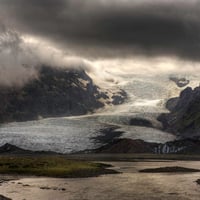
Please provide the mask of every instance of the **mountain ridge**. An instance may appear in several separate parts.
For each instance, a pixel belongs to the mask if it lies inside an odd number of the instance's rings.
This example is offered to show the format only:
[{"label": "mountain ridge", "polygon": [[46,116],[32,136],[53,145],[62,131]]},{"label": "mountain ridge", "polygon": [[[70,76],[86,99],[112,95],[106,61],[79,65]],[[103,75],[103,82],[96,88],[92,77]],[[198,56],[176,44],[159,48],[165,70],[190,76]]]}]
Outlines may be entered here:
[{"label": "mountain ridge", "polygon": [[173,98],[168,100],[166,104],[166,106],[170,112],[171,113],[167,113],[161,114],[158,118],[158,120],[162,122],[163,126],[163,129],[169,132],[171,132],[181,137],[193,137],[200,136],[200,87],[197,87],[193,89],[191,87],[187,87],[181,92],[179,97]]},{"label": "mountain ridge", "polygon": [[70,115],[81,115],[93,112],[96,109],[102,108],[105,104],[119,104],[123,103],[126,98],[126,94],[123,90],[119,90],[118,92],[111,95],[106,91],[101,90],[93,81],[87,74],[84,70],[56,68],[46,66],[42,66],[39,70],[37,79],[33,79],[22,87],[12,87],[0,86],[0,122],[23,121],[34,120],[42,117],[72,116]]}]

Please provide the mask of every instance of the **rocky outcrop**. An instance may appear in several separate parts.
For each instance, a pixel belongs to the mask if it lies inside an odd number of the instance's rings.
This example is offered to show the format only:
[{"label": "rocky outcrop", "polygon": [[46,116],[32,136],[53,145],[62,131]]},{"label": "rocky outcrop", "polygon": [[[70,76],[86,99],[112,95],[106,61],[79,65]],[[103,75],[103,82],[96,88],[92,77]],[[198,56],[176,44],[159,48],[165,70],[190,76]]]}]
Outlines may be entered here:
[{"label": "rocky outcrop", "polygon": [[156,143],[151,143],[145,142],[142,140],[121,139],[117,139],[115,140],[114,140],[110,143],[96,150],[96,153],[154,153],[154,150],[157,145]]},{"label": "rocky outcrop", "polygon": [[199,154],[200,152],[200,140],[198,139],[184,139],[182,140],[178,140],[167,142],[163,144],[159,144],[155,147],[154,152],[157,154]]},{"label": "rocky outcrop", "polygon": [[185,78],[184,77],[180,78],[173,76],[172,75],[169,79],[174,82],[175,82],[178,87],[184,87],[186,86],[191,82]]},{"label": "rocky outcrop", "polygon": [[13,200],[2,195],[0,195],[0,200]]},{"label": "rocky outcrop", "polygon": [[55,152],[49,151],[33,151],[17,147],[17,146],[7,143],[5,144],[4,145],[0,147],[0,154],[7,154],[11,155],[9,154],[20,155],[62,155],[60,154]]},{"label": "rocky outcrop", "polygon": [[173,98],[172,98],[167,101],[165,107],[166,105],[166,107],[169,111],[173,111],[178,103],[179,99],[179,97],[175,97]]},{"label": "rocky outcrop", "polygon": [[170,99],[167,103],[167,107],[171,112],[166,114],[162,114],[158,119],[163,123],[163,128],[168,131],[174,133],[183,137],[189,137],[200,136],[200,87],[196,87],[195,90],[189,87],[187,88],[181,92],[180,97],[179,97],[175,99]]},{"label": "rocky outcrop", "polygon": [[136,139],[137,140],[127,139],[116,139],[114,140],[108,144],[103,146],[95,151],[95,153],[136,153],[165,154],[199,154],[200,152],[200,140],[196,139],[191,139],[177,140],[164,143],[164,144],[160,143],[156,143],[146,142],[142,140]]},{"label": "rocky outcrop", "polygon": [[84,70],[53,68],[44,66],[40,68],[39,67],[38,78],[31,81],[22,87],[0,87],[0,122],[19,121],[24,121],[36,119],[40,117],[50,117],[61,116],[80,115],[85,114],[93,111],[104,106],[105,102],[117,104],[123,103],[127,95],[121,90],[116,94],[111,95],[107,92],[102,90],[97,86],[93,83],[92,79],[88,76]]},{"label": "rocky outcrop", "polygon": [[196,180],[196,182],[199,186],[200,184],[200,179]]},{"label": "rocky outcrop", "polygon": [[112,94],[112,98],[111,96],[112,100],[111,103],[114,105],[119,105],[123,103],[127,97],[127,95],[125,91],[121,90],[120,91],[116,93],[113,95]]},{"label": "rocky outcrop", "polygon": [[153,124],[151,123],[152,122],[146,119],[138,118],[133,118],[131,119],[130,120],[129,125],[134,126],[150,127],[153,127]]}]

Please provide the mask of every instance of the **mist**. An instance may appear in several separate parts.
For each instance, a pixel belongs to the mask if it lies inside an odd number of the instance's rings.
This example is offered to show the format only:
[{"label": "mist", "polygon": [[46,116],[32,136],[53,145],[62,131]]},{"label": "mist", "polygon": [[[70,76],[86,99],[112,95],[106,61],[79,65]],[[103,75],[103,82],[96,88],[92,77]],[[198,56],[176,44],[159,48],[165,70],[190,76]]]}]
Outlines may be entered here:
[{"label": "mist", "polygon": [[40,39],[25,35],[23,35],[16,31],[8,28],[1,24],[0,31],[0,85],[12,86],[15,85],[21,86],[26,83],[30,80],[38,77],[38,69],[43,65],[51,67],[70,68],[83,69],[88,71],[89,67],[87,63],[84,59],[72,55],[68,55],[61,50],[56,48],[51,45],[51,43]]}]

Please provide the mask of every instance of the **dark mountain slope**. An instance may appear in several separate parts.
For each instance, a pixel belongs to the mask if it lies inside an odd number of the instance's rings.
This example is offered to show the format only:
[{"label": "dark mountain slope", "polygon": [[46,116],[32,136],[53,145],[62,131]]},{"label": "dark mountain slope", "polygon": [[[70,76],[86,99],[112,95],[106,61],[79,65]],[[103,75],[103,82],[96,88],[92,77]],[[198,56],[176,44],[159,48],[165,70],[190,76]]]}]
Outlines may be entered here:
[{"label": "dark mountain slope", "polygon": [[[38,78],[31,81],[27,84],[21,88],[15,87],[0,87],[0,122],[17,121],[23,121],[37,119],[41,116],[42,117],[66,116],[75,115],[82,115],[104,106],[104,101],[108,103],[112,103],[115,99],[110,100],[106,92],[101,92],[100,88],[95,85],[90,77],[86,74],[84,70],[64,69],[52,68],[43,66],[39,70],[39,74]],[[119,91],[119,93],[112,95],[121,100],[117,103],[122,103],[126,97],[126,95],[123,91]]]},{"label": "dark mountain slope", "polygon": [[200,150],[200,140],[193,139],[189,139],[177,140],[164,143],[164,144],[160,143],[156,143],[146,142],[142,140],[136,139],[137,140],[128,139],[122,138],[124,139],[119,138],[121,139],[115,139],[108,144],[101,147],[93,151],[96,153],[136,153],[165,154],[198,154],[199,156]]},{"label": "dark mountain slope", "polygon": [[183,90],[178,98],[171,99],[166,103],[167,107],[171,112],[166,114],[162,114],[159,118],[159,119],[163,124],[164,129],[168,131],[172,132],[181,136],[191,137],[196,136],[200,136],[200,87],[196,87],[193,91],[192,88],[189,87],[184,90]]}]

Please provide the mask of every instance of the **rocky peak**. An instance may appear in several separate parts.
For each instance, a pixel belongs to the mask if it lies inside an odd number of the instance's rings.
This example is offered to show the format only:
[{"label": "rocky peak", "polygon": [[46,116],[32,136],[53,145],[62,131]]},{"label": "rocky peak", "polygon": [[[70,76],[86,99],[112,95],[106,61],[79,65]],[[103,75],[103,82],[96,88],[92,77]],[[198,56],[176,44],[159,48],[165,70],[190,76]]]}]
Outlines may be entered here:
[{"label": "rocky peak", "polygon": [[[164,129],[170,132],[172,132],[181,136],[182,137],[192,137],[199,136],[200,134],[200,87],[196,87],[195,89],[188,87],[186,89],[181,92],[180,96],[176,99],[172,99],[168,100],[167,105],[171,112],[166,114],[163,114],[158,118],[163,124]],[[176,103],[175,105],[173,104]]]}]

